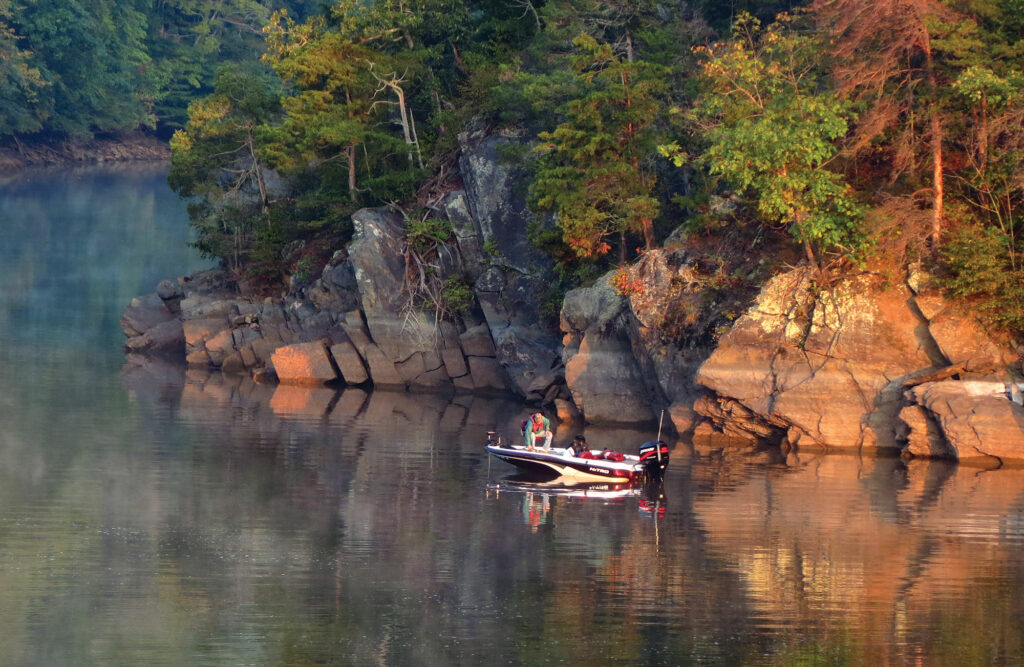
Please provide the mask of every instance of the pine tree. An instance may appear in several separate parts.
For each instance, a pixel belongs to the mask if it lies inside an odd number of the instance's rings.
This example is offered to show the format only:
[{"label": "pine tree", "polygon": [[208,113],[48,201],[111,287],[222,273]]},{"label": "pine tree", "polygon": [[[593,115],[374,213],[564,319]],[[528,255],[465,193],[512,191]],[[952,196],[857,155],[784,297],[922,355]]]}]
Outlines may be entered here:
[{"label": "pine tree", "polygon": [[[654,190],[656,178],[647,160],[655,148],[654,122],[664,108],[665,74],[663,69],[642,61],[618,57],[610,44],[600,44],[590,35],[580,35],[574,42],[580,52],[574,62],[578,95],[561,108],[565,119],[554,131],[540,133],[541,144],[537,148],[542,154],[533,187],[535,206],[556,213],[564,240],[580,257],[602,256],[612,248],[606,239],[612,234],[641,233],[647,250],[656,246],[652,224],[660,210]],[[625,244],[620,240],[620,253],[625,254]]]},{"label": "pine tree", "polygon": [[255,223],[264,218],[270,204],[261,152],[261,134],[267,125],[278,118],[280,111],[280,91],[273,79],[263,74],[227,65],[217,73],[214,93],[190,105],[186,129],[177,131],[171,140],[172,162],[168,180],[171,187],[183,197],[202,198],[202,203],[191,205],[190,216],[199,233],[196,246],[207,256],[227,259],[231,268],[240,268],[251,245]]}]

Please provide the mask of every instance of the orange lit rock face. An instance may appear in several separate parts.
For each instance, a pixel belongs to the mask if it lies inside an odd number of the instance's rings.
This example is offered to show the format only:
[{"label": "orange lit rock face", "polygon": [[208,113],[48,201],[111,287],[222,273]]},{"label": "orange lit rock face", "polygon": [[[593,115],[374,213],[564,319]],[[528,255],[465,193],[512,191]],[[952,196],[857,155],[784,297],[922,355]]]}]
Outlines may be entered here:
[{"label": "orange lit rock face", "polygon": [[[907,286],[886,284],[878,277],[867,275],[845,280],[825,290],[812,289],[810,272],[799,270],[778,276],[766,284],[754,306],[733,327],[698,373],[697,382],[715,393],[696,408],[726,432],[764,438],[769,431],[776,440],[800,445],[813,444],[836,449],[899,450],[910,440],[917,456],[965,455],[945,440],[964,440],[972,430],[965,420],[970,420],[974,407],[966,400],[953,408],[938,401],[924,401],[925,393],[904,391],[916,377],[955,367],[962,373],[1000,369],[1013,356],[992,340],[971,320],[936,306],[934,295],[929,295],[930,321],[915,304],[917,296]],[[1024,459],[1024,432],[1015,426],[1014,405],[1000,398],[976,409],[1014,426],[1012,436],[1020,442],[1014,449],[999,445],[997,450]],[[970,452],[971,457],[993,456],[979,442],[980,450]],[[924,412],[905,411],[910,404],[920,405]],[[947,385],[944,390],[949,397],[959,389]],[[942,418],[931,408],[945,410]],[[902,413],[910,422],[899,420]]]},{"label": "orange lit rock face", "polygon": [[[891,380],[934,366],[919,338],[918,325],[904,306],[911,293],[905,288],[882,292],[867,300],[860,297],[872,288],[870,279],[853,281],[815,299],[806,293],[805,275],[794,272],[774,279],[766,286],[754,307],[735,325],[700,371],[697,382],[759,414],[769,415],[809,436],[816,442],[838,448],[863,446],[897,448],[891,428],[900,397],[898,391],[884,392]],[[880,421],[880,428],[875,428],[872,419]]]},{"label": "orange lit rock face", "polygon": [[916,401],[930,411],[939,423],[946,439],[960,461],[969,461],[975,459],[998,461],[1024,461],[1024,408],[1006,399],[1003,383],[962,382],[944,381],[923,384],[913,388],[912,393]]},{"label": "orange lit rock face", "polygon": [[329,357],[326,345],[322,342],[305,343],[290,345],[277,348],[272,356],[272,361],[279,380],[283,384],[301,384],[312,385],[323,384],[337,379],[337,373],[334,366]]}]

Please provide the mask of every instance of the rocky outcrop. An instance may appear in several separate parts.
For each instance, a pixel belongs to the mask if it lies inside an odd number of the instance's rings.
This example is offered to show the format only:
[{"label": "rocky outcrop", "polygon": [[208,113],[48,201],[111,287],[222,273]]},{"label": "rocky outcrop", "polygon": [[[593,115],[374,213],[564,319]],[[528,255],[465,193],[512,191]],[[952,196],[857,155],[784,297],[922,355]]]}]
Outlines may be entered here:
[{"label": "rocky outcrop", "polygon": [[952,458],[965,462],[975,462],[985,464],[1024,464],[1024,407],[1011,400],[1005,384],[1001,382],[945,380],[920,384],[908,390],[909,405],[899,414],[906,426],[907,453],[919,457]]},{"label": "rocky outcrop", "polygon": [[699,343],[679,344],[668,336],[665,324],[666,314],[684,290],[692,290],[696,282],[693,259],[683,250],[656,250],[646,253],[635,266],[607,274],[593,286],[570,291],[564,300],[561,315],[566,381],[574,401],[588,423],[650,422],[658,418],[663,407],[677,432],[686,433],[694,426],[692,404],[699,394],[694,389],[693,378],[700,364],[711,351]]},{"label": "rocky outcrop", "polygon": [[[920,271],[896,286],[869,272],[825,284],[806,268],[779,275],[766,282],[755,302],[727,331],[725,325],[742,312],[728,279],[715,284],[723,267],[694,254],[679,238],[565,297],[560,314],[561,340],[540,310],[552,276],[549,260],[529,242],[527,227],[551,223],[530,213],[519,184],[526,175],[500,158],[504,147],[521,145],[526,140],[513,132],[494,134],[472,129],[460,136],[459,177],[432,203],[432,216],[448,218],[454,231],[430,270],[472,285],[472,304],[455,318],[437,319],[409,297],[405,219],[389,209],[363,209],[353,214],[354,240],[335,254],[312,283],[294,279],[287,294],[272,299],[246,295],[222,272],[214,271],[159,285],[156,293],[133,300],[121,318],[129,354],[182,356],[189,366],[262,379],[275,376],[281,384],[339,384],[462,392],[511,392],[548,407],[562,419],[608,424],[652,422],[664,414],[678,432],[759,443],[864,451],[883,451],[995,463],[1024,459],[1020,443],[1020,394],[1005,369],[1017,356],[968,317],[951,308]],[[758,275],[752,271],[740,282],[753,284]],[[988,382],[982,392],[972,381]]]},{"label": "rocky outcrop", "polygon": [[[372,383],[378,387],[505,392],[509,387],[486,327],[461,331],[451,323],[430,321],[421,311],[404,312],[399,219],[385,210],[363,210],[356,215],[356,236],[347,253],[338,254],[305,293],[278,299],[257,299],[239,294],[223,272],[213,271],[180,280],[165,300],[157,294],[135,299],[121,322],[128,338],[126,349],[134,353],[155,350],[155,332],[176,326],[181,335],[160,348],[172,352],[177,345],[189,366],[262,376],[273,374],[283,384]],[[170,292],[165,285],[161,285],[161,294]]]},{"label": "rocky outcrop", "polygon": [[560,342],[545,323],[540,308],[551,272],[551,261],[530,243],[526,231],[531,222],[550,224],[536,219],[528,207],[522,188],[518,186],[527,176],[522,170],[502,161],[499,154],[500,146],[520,144],[525,140],[515,133],[492,135],[479,130],[471,130],[460,135],[461,154],[460,169],[466,186],[449,194],[443,202],[443,208],[452,224],[468,275],[474,281],[474,291],[495,348],[496,356],[516,392],[525,396],[535,393],[536,378],[547,376],[560,365]]},{"label": "rocky outcrop", "polygon": [[504,393],[510,391],[541,402],[568,397],[560,367],[560,341],[542,325],[537,305],[551,265],[528,241],[525,230],[532,217],[514,184],[522,175],[498,161],[498,145],[519,140],[515,137],[468,134],[463,136],[462,174],[467,188],[449,193],[438,209],[452,221],[456,242],[446,250],[442,271],[468,275],[475,283],[476,303],[455,322],[436,318],[411,300],[406,285],[405,223],[402,217],[389,209],[363,209],[353,214],[354,238],[347,248],[337,251],[318,279],[305,285],[295,282],[285,297],[260,299],[242,294],[223,272],[213,271],[161,285],[157,293],[134,300],[121,320],[128,352],[184,355],[188,365],[264,377],[274,374],[284,384],[330,383],[369,384],[385,387]]},{"label": "rocky outcrop", "polygon": [[[842,279],[824,290],[815,283],[810,270],[802,269],[777,276],[765,285],[755,304],[737,321],[699,371],[696,382],[712,392],[696,404],[697,411],[712,421],[716,430],[735,437],[794,445],[865,451],[900,451],[911,441],[910,452],[917,455],[968,457],[999,456],[981,449],[973,450],[970,435],[979,416],[1000,414],[1003,425],[1015,423],[1017,409],[1006,397],[966,398],[963,380],[994,372],[1002,372],[1017,356],[986,334],[983,328],[969,317],[957,313],[922,281],[909,281],[907,285],[889,285],[880,276],[865,274]],[[1018,428],[1005,431],[1011,439],[1020,437]],[[946,383],[923,382],[944,375]],[[962,396],[962,403],[950,400],[955,394]]]},{"label": "rocky outcrop", "polygon": [[180,299],[171,299],[170,304],[157,293],[153,293],[132,300],[122,317],[121,322],[122,329],[128,338],[126,345],[128,351],[136,353],[153,353],[173,356],[181,353],[184,343],[184,331],[177,304]]},{"label": "rocky outcrop", "polygon": [[619,295],[611,282],[609,273],[593,287],[573,290],[566,295],[562,310],[562,328],[565,333],[563,356],[567,383],[575,403],[587,421],[593,423],[642,422],[655,420],[655,407],[665,403],[655,379],[644,373],[633,347],[639,325],[627,299]]}]

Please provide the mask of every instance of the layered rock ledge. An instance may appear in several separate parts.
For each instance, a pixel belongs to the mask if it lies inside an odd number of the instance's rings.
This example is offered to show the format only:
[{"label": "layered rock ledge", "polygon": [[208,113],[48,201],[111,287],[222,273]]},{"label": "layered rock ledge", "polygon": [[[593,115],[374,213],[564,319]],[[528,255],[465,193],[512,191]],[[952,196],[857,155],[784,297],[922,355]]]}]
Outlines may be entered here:
[{"label": "layered rock ledge", "polygon": [[812,271],[803,268],[776,277],[766,284],[754,305],[735,324],[697,373],[697,382],[709,391],[694,408],[710,421],[697,430],[697,438],[713,438],[718,434],[741,440],[778,443],[786,449],[794,446],[946,458],[997,464],[1024,463],[1024,410],[1019,403],[1019,357],[1005,342],[995,339],[970,315],[956,311],[918,274],[902,285],[891,285],[880,275],[866,274],[841,279],[825,289],[815,283]]}]

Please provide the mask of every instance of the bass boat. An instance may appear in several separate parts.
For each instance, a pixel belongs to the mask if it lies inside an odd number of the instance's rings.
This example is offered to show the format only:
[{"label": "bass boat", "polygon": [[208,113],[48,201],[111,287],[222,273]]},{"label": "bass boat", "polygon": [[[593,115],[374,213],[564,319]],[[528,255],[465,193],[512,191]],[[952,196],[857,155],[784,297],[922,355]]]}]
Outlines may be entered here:
[{"label": "bass boat", "polygon": [[660,440],[646,442],[640,446],[637,454],[627,454],[605,450],[584,450],[576,454],[572,448],[531,448],[524,445],[506,443],[492,430],[488,435],[486,450],[491,456],[531,473],[575,479],[580,481],[631,482],[660,478],[666,470],[669,459],[668,446]]}]

